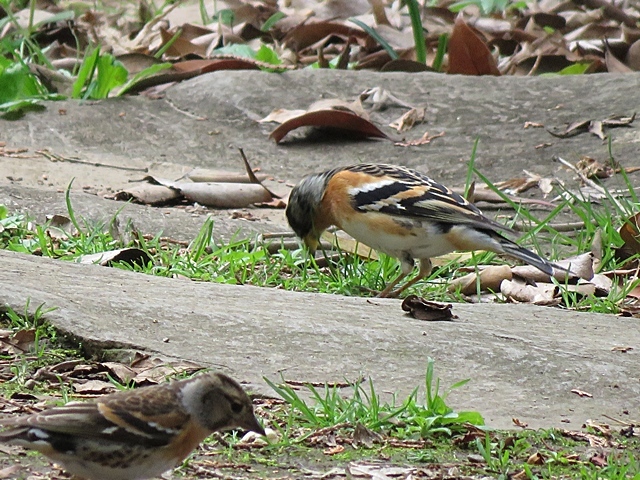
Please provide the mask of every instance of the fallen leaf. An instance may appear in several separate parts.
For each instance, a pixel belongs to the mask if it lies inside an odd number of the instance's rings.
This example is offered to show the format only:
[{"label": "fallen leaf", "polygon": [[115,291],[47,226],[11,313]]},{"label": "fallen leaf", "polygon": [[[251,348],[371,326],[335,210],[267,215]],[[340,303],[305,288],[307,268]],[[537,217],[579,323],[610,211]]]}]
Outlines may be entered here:
[{"label": "fallen leaf", "polygon": [[18,464],[14,464],[0,469],[0,479],[13,478],[17,478],[19,477],[15,474],[21,470],[22,466]]},{"label": "fallen leaf", "polygon": [[431,143],[431,140],[444,136],[446,132],[441,132],[441,133],[430,136],[428,131],[423,134],[423,135],[420,139],[400,142],[395,142],[394,145],[397,146],[407,147],[410,146],[418,146]]},{"label": "fallen leaf", "polygon": [[467,25],[461,16],[458,16],[455,22],[454,28],[449,39],[448,46],[449,67],[448,74],[479,75],[491,75],[500,76],[501,74],[497,66],[495,58],[492,55],[486,43],[473,29]]},{"label": "fallen leaf", "polygon": [[279,108],[275,109],[266,116],[258,121],[260,123],[267,123],[272,122],[281,124],[292,119],[300,116],[306,113],[306,110],[298,109],[291,110],[287,109]]},{"label": "fallen leaf", "polygon": [[128,201],[133,200],[139,203],[147,205],[163,205],[172,202],[181,198],[180,192],[167,186],[145,181],[116,193],[113,198],[119,201]]},{"label": "fallen leaf", "polygon": [[369,429],[359,422],[357,422],[353,434],[353,447],[362,446],[370,449],[373,448],[375,443],[380,443],[382,439],[381,435]]},{"label": "fallen leaf", "polygon": [[430,321],[450,321],[458,318],[457,316],[452,314],[452,305],[428,301],[415,295],[409,295],[403,300],[401,308],[411,316],[416,319]]},{"label": "fallen leaf", "polygon": [[539,283],[536,285],[531,285],[519,280],[504,280],[500,285],[500,291],[504,296],[513,301],[521,303],[529,303],[543,305],[554,305],[558,303],[560,299],[556,299],[558,292],[558,288],[556,285],[547,283]]},{"label": "fallen leaf", "polygon": [[489,266],[480,270],[479,273],[475,272],[469,274],[455,279],[448,284],[447,289],[448,292],[454,292],[458,291],[464,295],[471,295],[481,291],[488,291],[499,292],[501,284],[503,280],[512,280],[512,273],[511,268],[507,265]]},{"label": "fallen leaf", "polygon": [[587,392],[577,389],[572,389],[571,392],[572,393],[579,395],[581,397],[593,398],[593,395]]},{"label": "fallen leaf", "polygon": [[628,346],[616,346],[611,349],[611,351],[612,351],[625,353],[634,349],[634,347]]},{"label": "fallen leaf", "polygon": [[60,239],[64,239],[71,238],[76,235],[78,232],[70,218],[66,216],[56,214],[51,216],[47,215],[48,226],[47,227],[46,232],[51,238]]},{"label": "fallen leaf", "polygon": [[[251,183],[251,179],[244,173],[240,173],[218,170],[199,168],[194,168],[183,176],[194,182],[208,182],[231,183]],[[256,174],[257,178],[261,181],[268,179],[270,175],[264,174]]]},{"label": "fallen leaf", "polygon": [[328,455],[335,455],[341,453],[346,449],[343,445],[336,445],[336,446],[323,450],[323,454]]},{"label": "fallen leaf", "polygon": [[604,455],[603,455],[599,453],[595,453],[588,461],[597,467],[598,467],[602,468],[607,466],[607,460]]},{"label": "fallen leaf", "polygon": [[425,108],[412,108],[400,117],[389,124],[390,127],[395,129],[399,133],[405,131],[410,130],[415,124],[423,122],[425,117]]},{"label": "fallen leaf", "polygon": [[113,383],[97,380],[89,380],[83,383],[74,383],[73,388],[76,393],[89,394],[101,394],[99,395],[110,393],[116,391],[117,389]]},{"label": "fallen leaf", "polygon": [[255,203],[263,203],[272,201],[273,195],[262,184],[248,183],[195,182],[176,182],[173,187],[180,192],[187,200],[210,207],[217,208],[241,208],[249,206]]},{"label": "fallen leaf", "polygon": [[543,465],[545,461],[545,459],[543,455],[539,452],[536,452],[532,454],[527,458],[526,463],[530,465]]},{"label": "fallen leaf", "polygon": [[604,120],[581,120],[568,124],[563,131],[557,132],[556,129],[547,129],[547,132],[556,137],[561,138],[568,138],[586,132],[590,132],[602,139],[605,138],[603,127],[607,127],[612,128],[617,127],[630,126],[634,120],[636,115],[635,113],[631,116],[612,115]]},{"label": "fallen leaf", "polygon": [[[349,103],[348,109],[346,106],[339,107],[334,105],[330,108],[316,109],[307,112],[287,120],[270,133],[270,137],[278,143],[291,131],[301,127],[317,127],[328,128],[350,133],[358,137],[370,137],[387,139],[388,136],[367,119],[357,114]],[[315,108],[318,108],[317,103]]]},{"label": "fallen leaf", "polygon": [[521,428],[527,428],[529,423],[523,422],[517,418],[512,418],[512,423],[516,426],[520,427]]}]

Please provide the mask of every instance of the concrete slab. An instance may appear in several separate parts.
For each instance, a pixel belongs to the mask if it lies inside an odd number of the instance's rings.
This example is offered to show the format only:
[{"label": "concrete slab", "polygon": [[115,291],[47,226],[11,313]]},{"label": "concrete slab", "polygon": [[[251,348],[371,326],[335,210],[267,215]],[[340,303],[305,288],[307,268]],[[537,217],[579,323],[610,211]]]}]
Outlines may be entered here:
[{"label": "concrete slab", "polygon": [[[124,346],[188,359],[223,370],[269,394],[262,377],[278,380],[281,371],[287,379],[314,382],[354,380],[362,375],[372,378],[378,391],[403,397],[423,382],[427,357],[436,359],[436,372],[445,387],[466,377],[472,381],[449,397],[453,408],[479,410],[491,426],[509,428],[514,417],[534,427],[568,426],[579,427],[586,419],[605,420],[604,415],[635,419],[640,418],[640,358],[640,332],[636,319],[524,305],[454,305],[454,311],[460,318],[452,322],[423,322],[406,317],[400,309],[400,300],[377,300],[292,292],[274,289],[201,283],[148,276],[103,267],[80,265],[8,252],[0,250],[0,303],[21,311],[29,299],[33,308],[43,303],[59,309],[47,314],[47,319],[63,331],[71,333],[86,343],[105,348]],[[618,345],[635,348],[627,353],[611,350]],[[577,396],[571,389],[589,392],[593,398]]]}]

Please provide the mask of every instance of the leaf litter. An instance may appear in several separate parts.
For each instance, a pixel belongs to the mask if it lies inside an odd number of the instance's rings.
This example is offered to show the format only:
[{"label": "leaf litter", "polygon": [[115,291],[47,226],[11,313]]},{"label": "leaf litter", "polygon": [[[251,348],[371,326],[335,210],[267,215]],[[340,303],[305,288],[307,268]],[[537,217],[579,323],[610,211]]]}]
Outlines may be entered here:
[{"label": "leaf litter", "polygon": [[[30,17],[37,19],[32,37],[46,53],[52,66],[34,65],[34,73],[55,90],[67,94],[73,87],[74,76],[87,52],[77,46],[100,45],[127,69],[129,81],[126,92],[141,92],[165,83],[179,81],[212,71],[228,69],[260,69],[273,72],[304,68],[363,68],[385,71],[412,71],[430,69],[452,74],[489,75],[578,74],[604,72],[628,73],[639,70],[640,30],[637,26],[640,13],[636,4],[619,5],[599,0],[576,1],[572,4],[551,0],[501,9],[498,2],[471,2],[456,9],[444,1],[423,7],[421,22],[425,32],[426,64],[417,62],[417,51],[406,2],[351,2],[344,0],[327,3],[308,0],[282,4],[268,0],[248,2],[217,2],[217,11],[190,8],[183,2],[167,4],[152,12],[148,7],[137,9],[128,4],[112,5],[116,14],[110,15],[91,6],[73,9],[47,1],[34,10],[13,8],[16,21],[27,29]],[[0,37],[7,39],[19,33],[14,22],[5,22]],[[442,36],[448,37],[447,47],[442,50]],[[162,64],[162,70],[153,72],[153,68]]]}]

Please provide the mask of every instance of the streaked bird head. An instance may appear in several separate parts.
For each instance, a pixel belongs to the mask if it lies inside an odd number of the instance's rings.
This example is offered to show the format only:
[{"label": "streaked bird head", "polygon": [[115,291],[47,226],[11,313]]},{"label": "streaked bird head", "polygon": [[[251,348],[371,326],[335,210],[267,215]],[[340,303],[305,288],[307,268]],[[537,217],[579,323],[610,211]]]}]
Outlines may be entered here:
[{"label": "streaked bird head", "polygon": [[295,186],[290,195],[286,211],[287,220],[294,231],[304,242],[307,247],[312,251],[318,248],[320,243],[319,239],[322,232],[317,230],[314,225],[314,220],[323,197],[327,182],[330,177],[328,173],[317,174],[311,175],[303,179],[299,184]]},{"label": "streaked bird head", "polygon": [[251,431],[265,435],[265,431],[254,415],[253,406],[250,398],[237,382],[224,374],[212,373],[197,376],[185,382],[181,389],[183,405],[196,421],[211,432],[238,428]]}]

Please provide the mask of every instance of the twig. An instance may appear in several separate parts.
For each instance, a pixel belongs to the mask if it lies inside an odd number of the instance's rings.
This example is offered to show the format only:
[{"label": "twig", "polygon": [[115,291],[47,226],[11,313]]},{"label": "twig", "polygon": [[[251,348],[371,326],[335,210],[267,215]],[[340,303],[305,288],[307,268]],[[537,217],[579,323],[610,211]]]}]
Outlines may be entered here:
[{"label": "twig", "polygon": [[91,162],[78,159],[74,158],[64,157],[64,156],[52,153],[47,150],[38,150],[34,153],[36,153],[43,156],[53,162],[67,162],[76,164],[80,164],[99,167],[111,168],[115,169],[131,171],[148,172],[148,168],[129,167],[114,165],[110,165],[97,162]]},{"label": "twig", "polygon": [[[581,221],[576,222],[570,222],[553,224],[551,223],[545,225],[550,229],[555,230],[559,232],[572,232],[585,227],[585,222]],[[523,222],[512,225],[511,227],[513,230],[523,232],[529,231],[533,227]],[[590,223],[597,226],[597,222],[594,218]]]},{"label": "twig", "polygon": [[593,188],[600,193],[605,197],[608,198],[615,204],[619,211],[624,212],[625,208],[617,200],[602,187],[590,179],[576,167],[571,163],[556,155],[554,155],[552,160],[557,161],[577,174],[584,183]]}]

